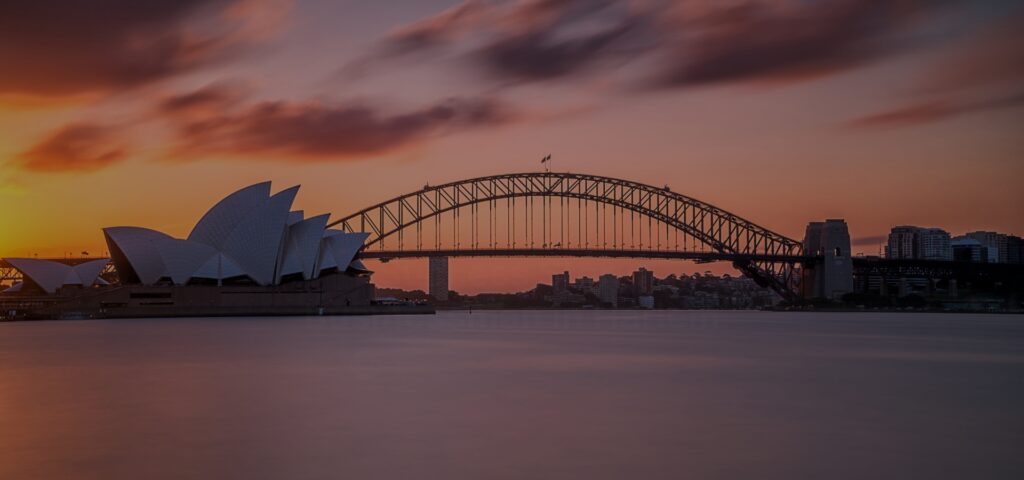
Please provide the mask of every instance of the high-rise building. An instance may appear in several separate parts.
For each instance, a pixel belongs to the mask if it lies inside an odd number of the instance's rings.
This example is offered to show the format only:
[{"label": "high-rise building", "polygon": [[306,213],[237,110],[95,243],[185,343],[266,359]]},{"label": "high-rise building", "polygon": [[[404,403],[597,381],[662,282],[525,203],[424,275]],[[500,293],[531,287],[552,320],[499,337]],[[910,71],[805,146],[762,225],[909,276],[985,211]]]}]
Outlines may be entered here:
[{"label": "high-rise building", "polygon": [[939,228],[925,228],[913,226],[898,226],[891,229],[886,248],[886,257],[892,259],[952,260],[952,255],[949,233]]},{"label": "high-rise building", "polygon": [[995,232],[987,231],[970,232],[964,235],[978,241],[988,249],[988,263],[1006,263],[1008,259],[1008,240],[1006,235]]},{"label": "high-rise building", "polygon": [[440,301],[447,301],[449,298],[449,287],[448,283],[449,269],[448,257],[433,256],[429,258],[429,295],[434,299]]},{"label": "high-rise building", "polygon": [[960,236],[951,240],[951,249],[953,253],[953,260],[957,261],[981,263],[988,261],[987,247],[977,240],[966,236]]},{"label": "high-rise building", "polygon": [[615,275],[607,274],[599,276],[598,287],[598,297],[601,302],[611,304],[614,308],[617,304],[619,287],[619,280]]},{"label": "high-rise building", "polygon": [[552,277],[552,287],[555,294],[568,291],[569,284],[570,280],[569,273],[570,272],[566,271],[560,274],[554,274]]},{"label": "high-rise building", "polygon": [[1014,264],[1019,264],[1024,263],[1024,258],[1022,258],[1022,252],[1024,252],[1024,240],[1020,237],[1012,235],[1007,235],[1007,263]]},{"label": "high-rise building", "polygon": [[920,228],[917,233],[916,243],[917,249],[917,258],[928,260],[940,260],[947,261],[952,260],[952,252],[950,244],[951,239],[949,233],[939,228]]},{"label": "high-rise building", "polygon": [[647,296],[652,294],[654,285],[654,277],[653,272],[642,267],[637,271],[633,272],[632,279],[635,292],[635,295],[640,296]]},{"label": "high-rise building", "polygon": [[916,245],[916,235],[919,228],[911,226],[898,226],[892,228],[888,238],[886,249],[886,258],[893,259],[910,259],[917,258]]},{"label": "high-rise building", "polygon": [[595,285],[594,279],[587,276],[583,276],[576,279],[575,282],[575,287],[582,290],[588,290],[592,289]]}]

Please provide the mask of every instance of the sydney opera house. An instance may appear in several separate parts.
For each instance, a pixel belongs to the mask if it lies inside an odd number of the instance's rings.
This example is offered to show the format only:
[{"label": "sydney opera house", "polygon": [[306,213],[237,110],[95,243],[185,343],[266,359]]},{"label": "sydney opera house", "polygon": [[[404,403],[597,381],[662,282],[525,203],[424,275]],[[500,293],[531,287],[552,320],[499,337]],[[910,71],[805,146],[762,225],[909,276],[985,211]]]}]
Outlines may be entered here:
[{"label": "sydney opera house", "polygon": [[112,260],[123,283],[150,285],[163,283],[181,285],[201,283],[218,284],[252,284],[264,286],[278,285],[289,280],[312,280],[329,271],[366,270],[355,257],[368,235],[326,229],[329,213],[304,219],[303,211],[292,211],[291,206],[300,187],[292,187],[272,195],[270,181],[244,188],[226,197],[209,210],[198,222],[186,239],[177,239],[158,231],[139,227],[110,227],[103,230]]},{"label": "sydney opera house", "polygon": [[84,316],[272,315],[346,313],[371,304],[373,289],[367,269],[356,257],[369,234],[346,232],[327,228],[329,213],[306,218],[303,211],[291,209],[299,187],[295,186],[272,194],[270,181],[240,189],[218,202],[195,224],[187,238],[178,238],[152,229],[130,226],[107,227],[102,230],[119,283],[112,287],[99,275],[108,263],[107,258],[70,265],[62,262],[25,258],[3,259],[21,272],[23,281],[7,289],[4,293],[49,295],[62,298],[52,308],[85,312]]}]

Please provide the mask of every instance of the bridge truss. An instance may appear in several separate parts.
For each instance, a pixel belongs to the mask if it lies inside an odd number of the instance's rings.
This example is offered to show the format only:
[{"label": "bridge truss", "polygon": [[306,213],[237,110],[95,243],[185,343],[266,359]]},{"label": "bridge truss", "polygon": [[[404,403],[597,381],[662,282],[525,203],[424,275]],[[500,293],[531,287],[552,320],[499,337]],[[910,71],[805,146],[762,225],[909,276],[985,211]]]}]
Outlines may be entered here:
[{"label": "bridge truss", "polygon": [[434,256],[592,256],[690,259],[700,261],[731,261],[736,268],[762,286],[771,288],[787,299],[798,298],[798,266],[805,259],[800,243],[714,206],[661,187],[607,177],[569,173],[541,172],[489,176],[430,186],[372,206],[329,224],[350,232],[371,233],[361,254],[365,258],[400,258]]}]

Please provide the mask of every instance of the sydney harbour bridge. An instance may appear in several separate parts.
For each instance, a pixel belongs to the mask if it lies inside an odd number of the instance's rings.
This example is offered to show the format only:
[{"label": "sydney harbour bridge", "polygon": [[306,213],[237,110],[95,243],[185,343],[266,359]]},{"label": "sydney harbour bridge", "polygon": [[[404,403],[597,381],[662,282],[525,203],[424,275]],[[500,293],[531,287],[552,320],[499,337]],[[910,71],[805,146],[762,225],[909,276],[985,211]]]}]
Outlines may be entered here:
[{"label": "sydney harbour bridge", "polygon": [[[389,260],[430,257],[608,257],[694,260],[699,263],[726,261],[743,274],[790,301],[821,295],[821,289],[808,288],[818,274],[843,261],[851,267],[838,273],[847,282],[857,273],[925,278],[1004,277],[1019,283],[1023,269],[986,264],[850,257],[850,240],[842,222],[844,240],[828,248],[818,245],[809,246],[705,202],[661,187],[610,177],[573,173],[535,172],[487,176],[430,186],[368,207],[328,224],[333,228],[370,234],[359,256],[365,259]],[[10,266],[0,264],[0,281],[9,281],[19,274]]]},{"label": "sydney harbour bridge", "polygon": [[608,177],[571,173],[537,172],[488,176],[431,186],[373,205],[328,225],[346,231],[371,233],[360,256],[385,260],[434,256],[459,257],[500,256],[621,257],[683,259],[701,262],[727,261],[744,274],[788,299],[797,298],[799,265],[815,261],[813,256],[805,255],[802,244],[717,207],[662,187]]}]

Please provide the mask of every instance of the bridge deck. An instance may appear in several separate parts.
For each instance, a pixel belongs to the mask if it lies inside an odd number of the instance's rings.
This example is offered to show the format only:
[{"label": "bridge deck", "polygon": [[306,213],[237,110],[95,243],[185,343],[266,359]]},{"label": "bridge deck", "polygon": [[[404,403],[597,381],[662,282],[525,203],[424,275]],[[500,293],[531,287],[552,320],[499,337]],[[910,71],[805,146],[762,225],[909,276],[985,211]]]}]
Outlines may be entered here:
[{"label": "bridge deck", "polygon": [[796,255],[740,254],[730,254],[714,252],[692,252],[663,250],[631,249],[576,249],[540,248],[498,248],[494,249],[452,249],[430,250],[364,250],[359,254],[359,258],[384,260],[440,256],[457,257],[586,257],[673,259],[690,260],[701,262],[735,261],[804,263],[817,261],[815,257]]}]

